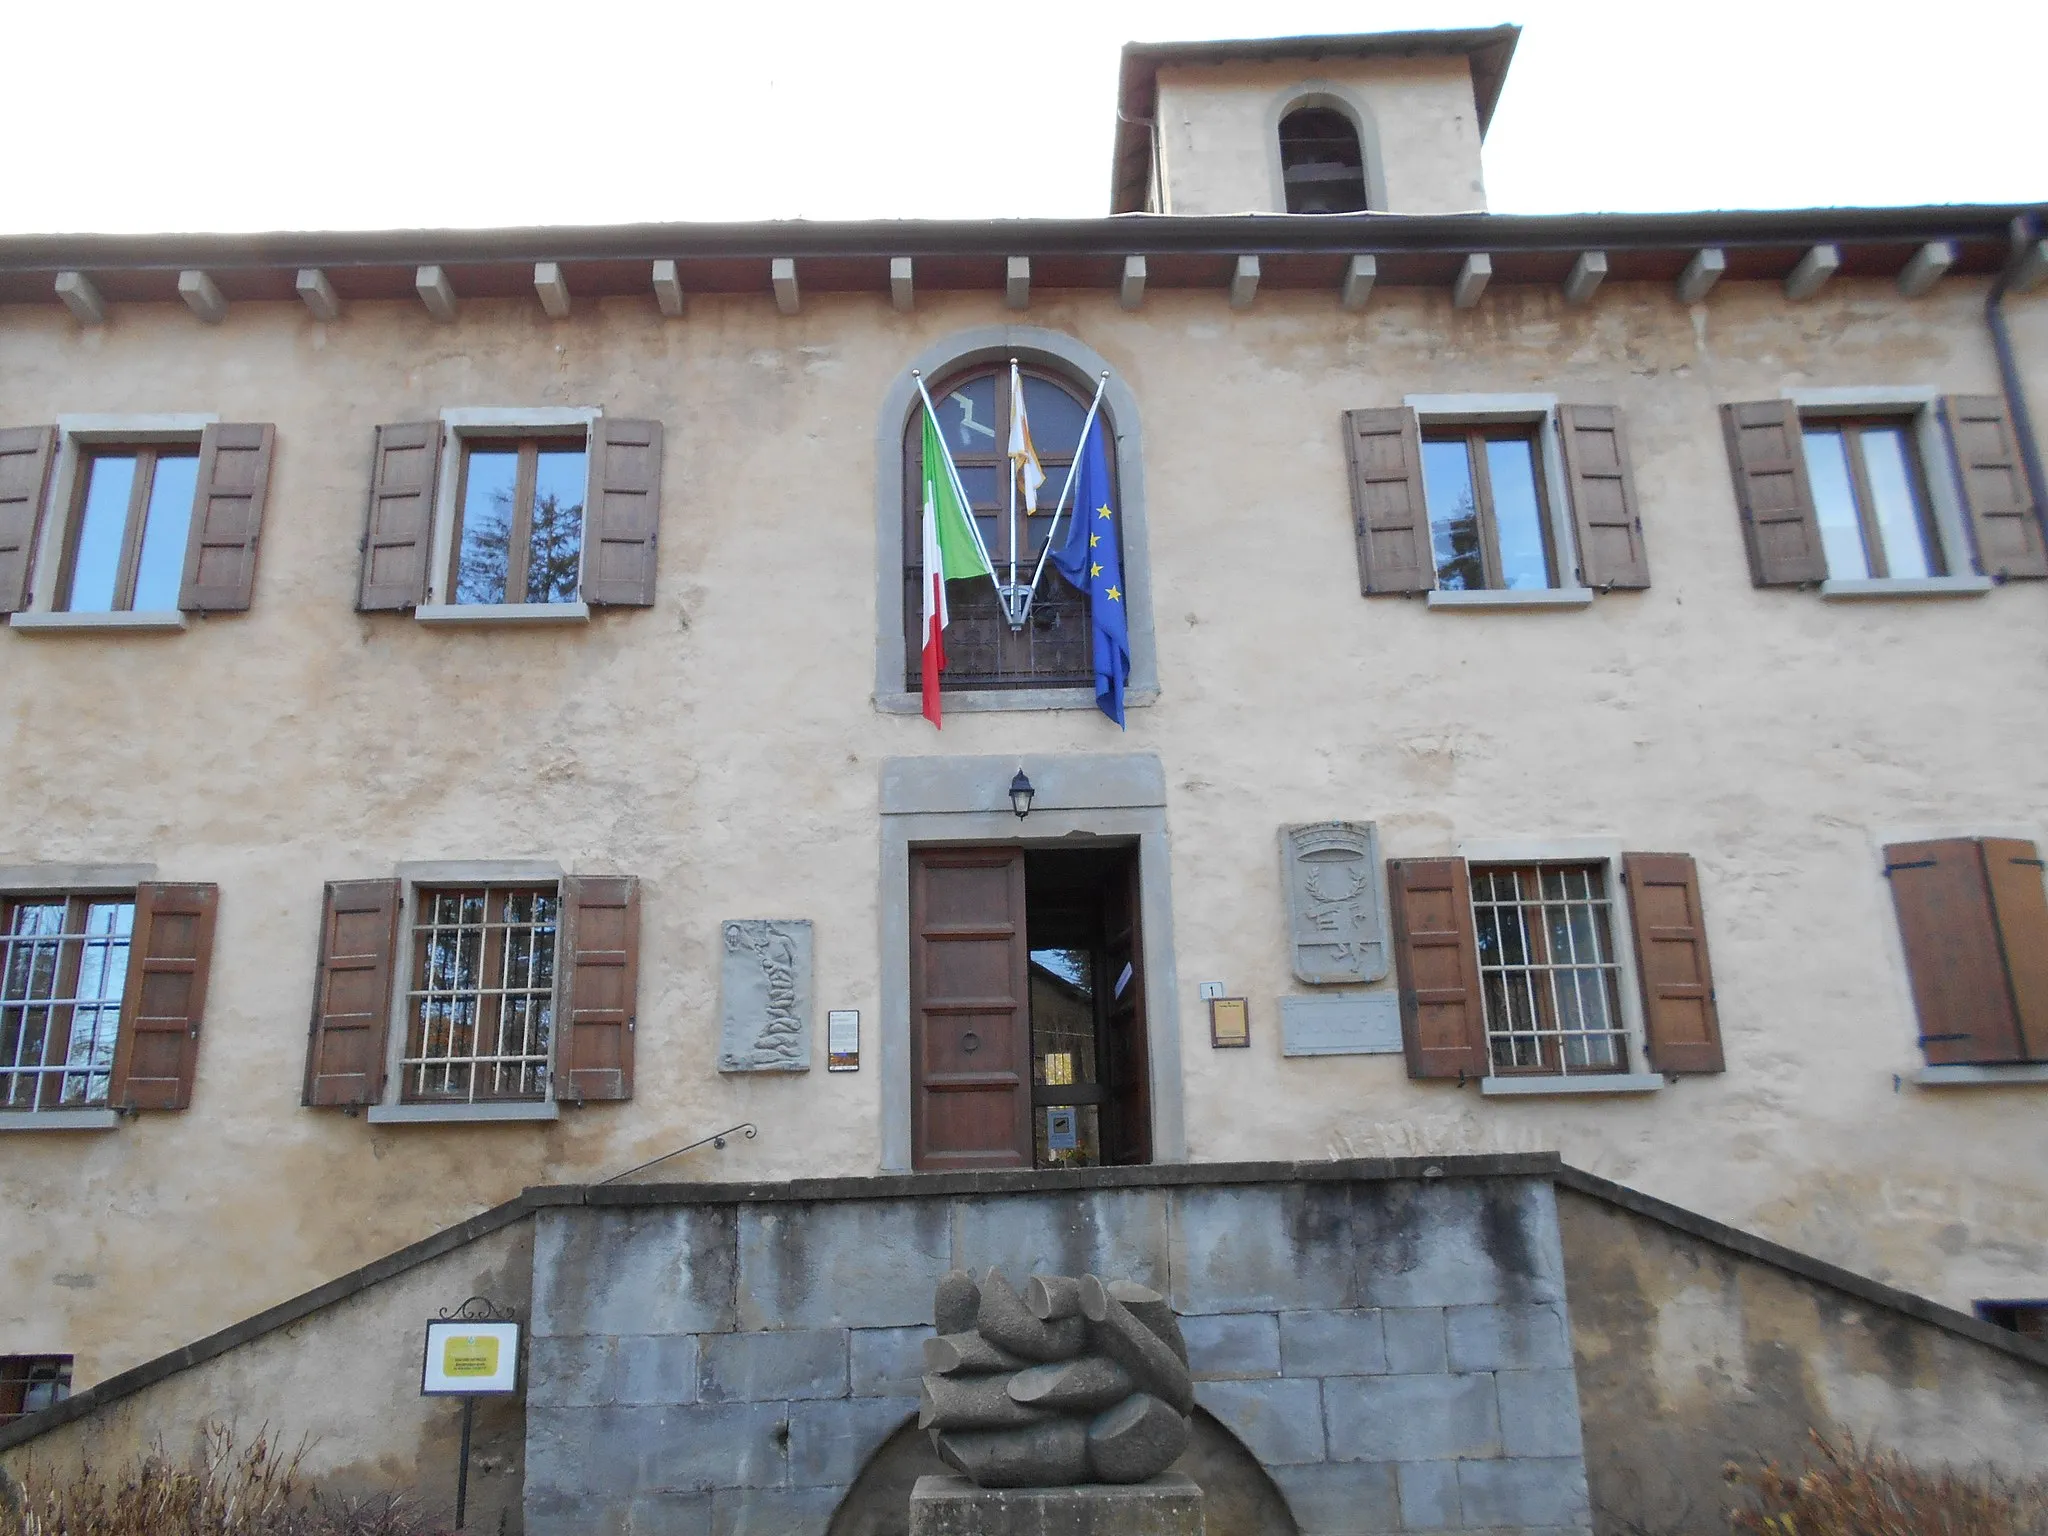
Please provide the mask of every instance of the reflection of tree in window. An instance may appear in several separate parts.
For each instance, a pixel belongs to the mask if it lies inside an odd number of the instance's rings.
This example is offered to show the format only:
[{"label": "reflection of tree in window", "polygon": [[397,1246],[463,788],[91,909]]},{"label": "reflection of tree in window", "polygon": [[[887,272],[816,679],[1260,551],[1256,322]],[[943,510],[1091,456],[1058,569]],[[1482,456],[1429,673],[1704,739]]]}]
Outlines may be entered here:
[{"label": "reflection of tree in window", "polygon": [[1446,427],[1426,433],[1422,446],[1424,479],[1437,587],[1441,590],[1542,589],[1555,584],[1548,517],[1533,429],[1526,426]]},{"label": "reflection of tree in window", "polygon": [[578,596],[587,458],[583,444],[524,442],[471,448],[466,454],[453,598],[457,604],[520,602],[540,604],[572,602]]}]

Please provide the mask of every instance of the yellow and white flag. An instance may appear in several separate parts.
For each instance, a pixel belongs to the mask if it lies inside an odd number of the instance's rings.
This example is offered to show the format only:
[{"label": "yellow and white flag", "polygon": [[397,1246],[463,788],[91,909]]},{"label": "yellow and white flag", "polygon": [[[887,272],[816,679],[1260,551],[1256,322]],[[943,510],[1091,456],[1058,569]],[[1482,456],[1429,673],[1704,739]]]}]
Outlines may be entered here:
[{"label": "yellow and white flag", "polygon": [[1027,511],[1034,515],[1038,509],[1038,491],[1046,479],[1030,436],[1020,372],[1013,360],[1011,374],[1010,429],[1008,452],[1013,474],[1021,484]]}]

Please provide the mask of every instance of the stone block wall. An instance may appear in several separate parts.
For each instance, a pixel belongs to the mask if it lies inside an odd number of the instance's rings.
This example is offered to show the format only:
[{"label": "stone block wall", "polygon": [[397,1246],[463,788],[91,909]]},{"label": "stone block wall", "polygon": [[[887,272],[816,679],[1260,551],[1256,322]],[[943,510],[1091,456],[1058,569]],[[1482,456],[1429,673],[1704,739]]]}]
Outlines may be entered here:
[{"label": "stone block wall", "polygon": [[913,1414],[934,1282],[946,1269],[998,1266],[1018,1285],[1034,1272],[1093,1273],[1136,1280],[1165,1292],[1183,1315],[1201,1406],[1237,1438],[1280,1489],[1303,1536],[1370,1536],[1398,1532],[1578,1533],[1588,1529],[1586,1485],[1554,1193],[1543,1177],[1348,1178],[1327,1164],[1319,1176],[1278,1182],[1202,1183],[1198,1171],[1110,1170],[1071,1190],[958,1190],[941,1179],[871,1181],[871,1194],[829,1200],[734,1196],[550,1208],[538,1212],[528,1410],[526,1529],[530,1536],[734,1536],[754,1532],[821,1533],[869,1457]]}]

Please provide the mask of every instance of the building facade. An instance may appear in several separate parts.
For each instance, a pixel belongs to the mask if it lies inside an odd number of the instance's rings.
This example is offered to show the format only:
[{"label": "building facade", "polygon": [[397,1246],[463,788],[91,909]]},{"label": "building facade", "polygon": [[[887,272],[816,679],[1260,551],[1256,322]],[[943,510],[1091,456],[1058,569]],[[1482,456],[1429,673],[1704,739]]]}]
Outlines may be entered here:
[{"label": "building facade", "polygon": [[[5,1093],[3,1355],[83,1389],[541,1185],[595,1183],[742,1121],[759,1132],[665,1165],[661,1177],[762,1181],[942,1170],[1560,1152],[1566,1163],[1939,1303],[2023,1321],[2048,1288],[2042,1097],[2048,1090],[2048,784],[2027,702],[2048,685],[2040,465],[2024,402],[2048,397],[2041,211],[2019,207],[1541,218],[1486,215],[1478,146],[1514,40],[1501,31],[1126,51],[1112,219],[1010,224],[765,225],[272,237],[15,237],[0,242],[0,592],[6,598]],[[1123,729],[1096,708],[1088,600],[1049,571],[1016,628],[986,583],[954,582],[942,729],[919,716],[921,386],[1007,579],[1004,470],[1013,359],[1054,498],[1093,403],[1107,426],[1130,658]],[[1049,508],[1019,521],[1025,574],[1056,527]]]}]

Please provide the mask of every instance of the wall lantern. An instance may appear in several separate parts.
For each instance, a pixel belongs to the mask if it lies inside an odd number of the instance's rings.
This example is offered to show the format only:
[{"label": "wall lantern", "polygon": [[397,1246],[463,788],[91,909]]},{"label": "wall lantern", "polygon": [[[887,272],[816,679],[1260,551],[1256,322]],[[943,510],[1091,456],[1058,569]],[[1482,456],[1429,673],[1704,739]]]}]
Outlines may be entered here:
[{"label": "wall lantern", "polygon": [[1009,795],[1012,807],[1016,815],[1020,820],[1029,815],[1034,795],[1034,788],[1027,776],[1020,767],[1009,787]]}]

